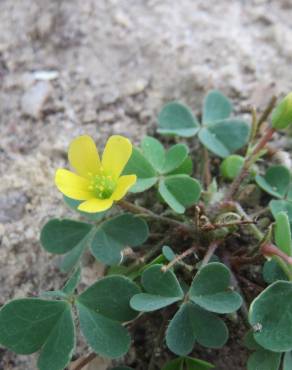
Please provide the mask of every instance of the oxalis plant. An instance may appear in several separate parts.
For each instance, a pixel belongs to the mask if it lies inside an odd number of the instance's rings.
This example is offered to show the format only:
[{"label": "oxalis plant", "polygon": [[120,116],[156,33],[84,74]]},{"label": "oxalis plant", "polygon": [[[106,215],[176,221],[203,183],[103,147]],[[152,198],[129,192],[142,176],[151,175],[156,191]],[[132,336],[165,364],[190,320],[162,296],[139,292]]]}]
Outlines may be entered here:
[{"label": "oxalis plant", "polygon": [[[65,204],[76,212],[76,219],[51,219],[41,228],[40,243],[47,252],[64,256],[59,268],[69,276],[64,286],[53,291],[41,292],[39,297],[16,299],[5,304],[0,310],[0,344],[19,354],[30,354],[38,352],[38,369],[43,370],[82,369],[96,356],[115,359],[116,370],[131,369],[124,366],[136,326],[145,327],[150,316],[157,315],[160,325],[149,349],[148,370],[159,368],[166,370],[204,370],[214,368],[211,363],[193,356],[197,345],[209,348],[222,348],[227,342],[229,324],[238,329],[245,326],[246,338],[238,338],[251,353],[246,366],[248,370],[292,370],[292,364],[292,183],[289,169],[279,164],[272,165],[269,143],[275,133],[288,127],[292,120],[292,92],[277,104],[274,98],[262,113],[252,109],[250,123],[233,116],[231,101],[218,91],[212,91],[205,97],[200,122],[188,107],[178,102],[172,102],[163,107],[158,117],[158,137],[168,144],[166,149],[159,139],[147,135],[136,148],[123,136],[114,135],[109,138],[100,158],[93,138],[85,135],[74,139],[69,147],[68,158],[72,170],[60,169],[56,170],[55,184],[64,197]],[[106,275],[85,289],[80,289],[83,260],[85,253],[106,266]],[[70,364],[79,332],[93,353],[81,355],[77,364]],[[246,206],[246,190],[249,186],[262,195],[253,206]],[[164,364],[157,359],[157,349],[166,347],[170,351]]]}]

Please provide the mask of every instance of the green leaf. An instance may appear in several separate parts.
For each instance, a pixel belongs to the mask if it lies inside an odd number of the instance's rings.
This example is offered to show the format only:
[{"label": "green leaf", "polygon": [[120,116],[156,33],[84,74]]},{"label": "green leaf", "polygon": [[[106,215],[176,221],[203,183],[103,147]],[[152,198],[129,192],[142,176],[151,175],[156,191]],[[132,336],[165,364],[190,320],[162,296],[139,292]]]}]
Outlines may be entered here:
[{"label": "green leaf", "polygon": [[240,172],[242,168],[244,163],[244,159],[243,157],[239,155],[234,154],[224,159],[220,167],[221,176],[228,180],[232,180],[237,177],[237,176]]},{"label": "green leaf", "polygon": [[142,279],[142,285],[146,292],[135,295],[131,300],[131,307],[138,311],[143,311],[145,312],[157,310],[161,308],[169,305],[182,299],[184,295],[183,291],[174,273],[170,270],[164,272],[160,271],[163,265],[153,265],[147,269],[143,272]]},{"label": "green leaf", "polygon": [[200,126],[196,118],[188,107],[180,103],[176,102],[172,102],[165,105],[159,114],[158,119],[158,132],[162,134],[174,135],[178,135],[184,137],[188,137],[195,136],[199,130]]},{"label": "green leaf", "polygon": [[172,249],[168,246],[163,246],[162,251],[162,252],[164,256],[168,261],[172,261],[176,256],[176,255]]},{"label": "green leaf", "polygon": [[71,295],[69,294],[73,294],[80,281],[81,275],[81,270],[79,266],[73,273],[70,278],[66,283],[62,290],[65,293]]},{"label": "green leaf", "polygon": [[292,93],[290,92],[289,94],[285,96],[285,98],[281,100],[279,104],[273,110],[271,119],[273,128],[278,129],[283,129],[288,127],[292,122]]},{"label": "green leaf", "polygon": [[134,174],[137,176],[137,181],[133,187],[129,190],[134,193],[142,192],[152,187],[158,180],[156,172],[152,166],[149,162],[143,155],[140,150],[134,147],[130,159],[127,164],[123,172],[123,175]]},{"label": "green leaf", "polygon": [[292,202],[284,200],[273,200],[269,203],[269,207],[271,211],[274,218],[276,218],[277,214],[281,212],[285,212],[288,216],[290,223],[292,222]]},{"label": "green leaf", "polygon": [[63,301],[49,301],[34,298],[18,299],[10,302],[3,307],[0,312],[0,344],[19,354],[30,354],[35,352],[41,350],[38,362],[38,366],[40,370],[61,370],[65,368],[71,358],[75,343],[75,335],[73,322],[70,305]]},{"label": "green leaf", "polygon": [[273,259],[270,260],[265,262],[264,266],[263,267],[263,277],[266,283],[267,282],[269,284],[279,280],[287,280],[287,276],[286,275],[281,268],[277,262]]},{"label": "green leaf", "polygon": [[257,332],[254,333],[255,340],[263,347],[268,350],[277,352],[284,351],[288,351],[292,349],[292,317],[290,313],[292,312],[292,282],[279,281],[274,283],[264,290],[253,302],[250,308],[249,317],[249,321],[252,326],[258,328]]},{"label": "green leaf", "polygon": [[141,144],[141,148],[143,153],[145,157],[153,167],[156,171],[160,172],[162,169],[164,165],[165,159],[165,151],[163,145],[156,139],[152,137],[146,136],[143,140]]},{"label": "green leaf", "polygon": [[191,175],[193,171],[193,163],[191,158],[189,157],[187,157],[181,165],[173,171],[172,171],[167,175],[171,175],[182,174]]},{"label": "green leaf", "polygon": [[159,182],[159,193],[167,204],[177,213],[184,213],[186,208],[198,202],[201,194],[201,187],[198,181],[186,175],[176,175],[167,177]]},{"label": "green leaf", "polygon": [[97,312],[101,315],[113,320],[122,322],[131,320],[137,316],[137,312],[131,309],[129,302],[132,297],[140,291],[136,284],[124,276],[112,275],[101,279],[92,285],[78,297],[77,301],[92,310]]},{"label": "green leaf", "polygon": [[75,247],[68,253],[64,256],[63,260],[60,265],[60,268],[62,272],[69,272],[75,267],[81,258],[86,248],[88,247],[91,235],[90,234],[85,238]]},{"label": "green leaf", "polygon": [[235,311],[242,305],[242,300],[239,294],[230,289],[230,279],[231,277],[230,272],[226,266],[220,263],[209,263],[200,270],[198,272],[194,278],[189,293],[190,299],[199,306],[209,311],[219,313],[230,313]]},{"label": "green leaf", "polygon": [[226,343],[228,336],[228,331],[226,326],[223,321],[213,314],[200,308],[192,303],[185,303],[180,308],[171,321],[166,332],[166,342],[169,349],[176,354],[183,356],[191,352],[196,341],[203,346],[213,348],[220,348]]},{"label": "green leaf", "polygon": [[163,366],[162,370],[183,370],[184,368],[184,358],[177,358],[175,359],[170,361],[165,365]]},{"label": "green leaf", "polygon": [[143,244],[149,236],[149,230],[146,222],[142,219],[129,213],[124,213],[104,222],[100,225],[98,227],[91,244],[91,250],[93,255],[100,261],[109,265],[118,264],[121,260],[122,256],[121,252],[126,246],[137,247]]},{"label": "green leaf", "polygon": [[276,215],[275,234],[275,238],[276,244],[278,247],[280,249],[285,253],[290,256],[292,255],[292,247],[291,232],[289,220],[287,213],[283,212],[281,212]]},{"label": "green leaf", "polygon": [[161,171],[161,173],[166,174],[171,172],[174,171],[180,167],[187,158],[188,154],[188,147],[184,144],[177,144],[173,146],[172,146],[166,153],[164,165]]},{"label": "green leaf", "polygon": [[283,370],[291,370],[292,368],[292,353],[291,351],[284,353],[283,366]]},{"label": "green leaf", "polygon": [[134,370],[131,368],[123,366],[119,366],[119,367],[112,368],[111,370]]},{"label": "green leaf", "polygon": [[263,346],[262,348],[255,340],[254,337],[254,333],[252,329],[250,329],[247,333],[244,338],[244,346],[250,350],[254,351],[257,350],[263,350]]},{"label": "green leaf", "polygon": [[225,119],[229,117],[232,111],[232,105],[229,99],[219,91],[215,90],[211,90],[207,95],[204,100],[202,120],[203,124]]},{"label": "green leaf", "polygon": [[95,352],[102,356],[112,358],[118,358],[124,355],[129,350],[130,344],[130,337],[126,329],[121,324],[102,315],[96,311],[86,306],[79,302],[77,302],[77,306],[79,314],[81,330],[88,343]]},{"label": "green leaf", "polygon": [[281,358],[281,353],[279,353],[268,351],[263,349],[255,352],[249,357],[247,365],[247,370],[278,370],[280,366]]},{"label": "green leaf", "polygon": [[185,358],[186,368],[188,370],[203,370],[212,369],[215,367],[214,365],[210,363],[199,359],[188,357]]},{"label": "green leaf", "polygon": [[78,210],[78,206],[84,201],[80,201],[73,199],[72,199],[64,195],[63,198],[64,201],[67,206],[71,209],[77,212],[84,217],[91,221],[98,221],[105,217],[106,211],[105,212],[91,213],[85,212]]},{"label": "green leaf", "polygon": [[87,236],[93,226],[86,223],[70,220],[53,219],[46,223],[41,232],[40,240],[42,245],[48,252],[56,254],[62,254],[66,253],[70,251],[80,243]]},{"label": "green leaf", "polygon": [[290,172],[285,166],[277,165],[269,168],[266,173],[264,177],[259,175],[257,175],[255,179],[259,187],[261,187],[264,191],[277,198],[283,198],[286,196],[289,189],[290,179]]},{"label": "green leaf", "polygon": [[202,128],[199,133],[199,138],[202,144],[209,150],[215,154],[223,158],[227,157],[247,144],[249,136],[249,127],[247,123],[243,121],[235,119],[225,119],[227,120],[218,121],[208,125],[208,126]]}]

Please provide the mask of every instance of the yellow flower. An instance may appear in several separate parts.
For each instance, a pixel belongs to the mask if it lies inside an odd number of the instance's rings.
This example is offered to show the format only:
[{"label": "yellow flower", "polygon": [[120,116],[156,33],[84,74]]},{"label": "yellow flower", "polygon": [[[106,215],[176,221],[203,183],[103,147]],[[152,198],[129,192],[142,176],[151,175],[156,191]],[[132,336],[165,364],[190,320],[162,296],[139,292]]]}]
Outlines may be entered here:
[{"label": "yellow flower", "polygon": [[94,142],[92,138],[88,136],[81,136],[72,141],[69,148],[68,157],[70,163],[76,173],[63,169],[57,169],[55,177],[55,183],[58,189],[64,194],[70,198],[84,201],[78,207],[79,210],[90,213],[94,213],[104,211],[111,207],[114,201],[119,201],[136,182],[136,175],[130,175],[120,176],[132,153],[132,144],[127,138],[116,135],[109,138],[106,144],[101,161]]}]

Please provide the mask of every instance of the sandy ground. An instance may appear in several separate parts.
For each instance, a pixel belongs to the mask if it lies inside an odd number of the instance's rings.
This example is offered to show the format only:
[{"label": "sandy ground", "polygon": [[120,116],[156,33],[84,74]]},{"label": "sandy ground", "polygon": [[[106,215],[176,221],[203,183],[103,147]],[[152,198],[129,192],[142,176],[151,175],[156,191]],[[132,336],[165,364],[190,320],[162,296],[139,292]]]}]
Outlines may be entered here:
[{"label": "sandy ground", "polygon": [[[38,240],[40,228],[49,217],[68,214],[52,181],[57,167],[65,165],[67,147],[72,138],[83,133],[91,134],[102,147],[108,134],[116,133],[127,135],[136,142],[154,124],[157,113],[164,102],[177,98],[192,105],[195,111],[199,110],[203,95],[210,88],[220,88],[241,106],[263,103],[272,92],[288,92],[292,86],[292,0],[233,0],[182,0],[178,2],[171,0],[0,0],[0,266],[0,304],[11,298],[35,294],[44,289],[58,288],[64,277],[58,272],[55,259],[41,249]],[[3,350],[0,355],[0,369],[36,370],[33,356],[28,358],[20,356],[16,358]],[[94,273],[85,270],[84,283],[94,280]]]}]

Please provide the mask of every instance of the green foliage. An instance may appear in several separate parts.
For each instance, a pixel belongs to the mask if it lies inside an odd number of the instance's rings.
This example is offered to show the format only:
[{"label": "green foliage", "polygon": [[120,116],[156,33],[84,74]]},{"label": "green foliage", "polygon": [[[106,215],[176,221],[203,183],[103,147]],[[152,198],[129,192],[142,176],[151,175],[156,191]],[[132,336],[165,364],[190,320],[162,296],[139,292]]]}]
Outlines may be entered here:
[{"label": "green foliage", "polygon": [[289,256],[291,256],[292,254],[292,247],[291,232],[289,220],[288,216],[286,212],[280,212],[276,214],[275,234],[275,238],[276,244],[278,247],[280,249]]},{"label": "green foliage", "polygon": [[277,281],[264,290],[253,302],[250,308],[249,317],[250,324],[258,329],[254,334],[255,340],[265,349],[278,352],[284,351],[288,351],[292,349],[292,325],[290,312],[292,311],[292,283],[284,281]]},{"label": "green foliage", "polygon": [[283,199],[287,196],[291,179],[290,172],[285,166],[277,165],[269,168],[266,173],[264,177],[259,175],[255,178],[258,185],[265,191],[276,198]]},{"label": "green foliage", "polygon": [[128,213],[125,213],[104,221],[95,227],[88,224],[71,220],[50,220],[44,227],[41,234],[41,242],[44,248],[51,253],[62,254],[69,252],[65,258],[62,265],[63,270],[68,271],[76,265],[87,247],[90,247],[92,254],[100,261],[108,265],[117,264],[121,261],[122,255],[122,251],[126,246],[137,247],[144,243],[150,233],[147,224],[143,219]]},{"label": "green foliage", "polygon": [[139,293],[139,288],[127,278],[119,276],[112,276],[104,278],[98,281],[77,297],[69,299],[77,284],[80,271],[77,270],[62,290],[69,296],[64,295],[62,300],[47,300],[36,298],[17,299],[6,304],[0,311],[0,344],[20,354],[29,354],[39,351],[38,368],[42,370],[61,370],[65,368],[71,359],[75,345],[75,330],[72,315],[72,303],[76,304],[78,308],[81,330],[90,345],[98,354],[113,358],[122,356],[129,349],[130,339],[128,332],[120,323],[134,319],[137,314],[129,307],[129,301],[133,295]]},{"label": "green foliage", "polygon": [[275,108],[272,113],[272,117],[271,119],[273,128],[278,129],[283,129],[288,127],[292,122],[292,93],[289,93]]},{"label": "green foliage", "polygon": [[199,129],[199,124],[196,117],[192,113],[190,109],[186,106],[180,103],[176,102],[172,102],[165,105],[161,111],[159,115],[158,120],[159,127],[158,132],[164,134],[178,135],[184,137],[190,137],[196,135]]},{"label": "green foliage", "polygon": [[176,102],[167,104],[160,113],[158,119],[158,132],[164,134],[172,134],[184,137],[189,137],[194,136],[198,133],[199,139],[204,146],[213,153],[223,158],[227,157],[237,150],[241,148],[247,143],[249,136],[249,127],[246,122],[229,117],[232,111],[232,106],[229,100],[219,91],[213,90],[205,97],[203,109],[202,122],[201,126],[188,107]]},{"label": "green foliage", "polygon": [[41,242],[43,246],[48,252],[56,254],[62,254],[66,253],[84,241],[84,240],[91,230],[92,226],[86,223],[71,220],[67,220],[51,219],[43,228],[41,234]]},{"label": "green foliage", "polygon": [[273,352],[262,349],[255,352],[249,357],[247,365],[247,370],[279,370],[280,366],[281,358],[281,353]]},{"label": "green foliage", "polygon": [[263,267],[263,277],[265,281],[269,284],[279,280],[287,280],[287,276],[286,275],[281,268],[277,262],[273,259],[266,261]]},{"label": "green foliage", "polygon": [[164,200],[175,212],[180,213],[185,213],[186,208],[198,202],[201,192],[201,186],[197,180],[193,179],[186,175],[173,175],[175,176],[170,176],[164,179],[159,182],[159,193]]},{"label": "green foliage", "polygon": [[283,366],[283,370],[288,370],[292,369],[292,353],[291,351],[284,353]]},{"label": "green foliage", "polygon": [[[169,349],[177,355],[184,356],[191,352],[195,342],[207,347],[214,348],[218,348],[224,345],[228,337],[228,331],[226,326],[223,321],[211,312],[222,313],[228,313],[236,311],[240,306],[242,302],[240,296],[236,293],[229,289],[230,279],[230,273],[224,265],[219,263],[210,263],[201,269],[194,278],[189,292],[185,295],[174,273],[170,270],[162,272],[162,265],[155,265],[145,270],[142,276],[142,283],[145,293],[141,293],[133,296],[130,302],[131,307],[139,311],[152,311],[160,309],[176,302],[184,300],[178,311],[171,320],[166,333],[166,341]],[[186,302],[186,296],[188,300],[193,302]]]},{"label": "green foliage", "polygon": [[227,267],[220,263],[215,262],[207,265],[200,270],[199,271],[193,280],[189,293],[190,299],[196,304],[209,311],[217,313],[230,313],[235,311],[242,305],[242,300],[239,294],[230,289],[230,272]]},{"label": "green foliage", "polygon": [[0,312],[0,344],[19,354],[30,354],[40,350],[40,355],[38,361],[38,366],[40,370],[60,370],[64,368],[70,360],[75,344],[75,339],[74,328],[70,305],[63,301],[48,301],[35,298],[29,298],[25,299],[18,299],[10,302],[3,307]]},{"label": "green foliage", "polygon": [[177,213],[184,213],[186,208],[198,202],[201,192],[201,187],[198,181],[189,176],[192,169],[192,163],[188,155],[189,150],[187,146],[183,144],[179,144],[172,146],[167,152],[157,139],[150,137],[146,137],[141,144],[141,150],[135,148],[123,174],[136,174],[137,178],[137,182],[131,190],[133,193],[144,191],[148,189],[157,183],[159,194],[166,203]]},{"label": "green foliage", "polygon": [[233,180],[239,173],[243,166],[244,160],[242,156],[234,154],[235,155],[231,155],[224,159],[220,167],[220,171],[222,176],[226,179],[229,180]]},{"label": "green foliage", "polygon": [[142,276],[142,285],[146,292],[138,294],[133,297],[130,302],[132,308],[139,311],[152,311],[160,309],[181,300],[184,295],[183,291],[175,275],[172,271],[163,272],[161,271],[162,265],[154,265],[149,268],[145,270]]},{"label": "green foliage", "polygon": [[168,362],[162,369],[163,370],[206,370],[214,368],[212,364],[202,360],[196,358],[188,357],[180,357],[175,359]]},{"label": "green foliage", "polygon": [[249,134],[249,128],[247,124],[243,121],[235,119],[225,119],[227,120],[217,121],[209,124],[204,127],[202,127],[199,133],[199,138],[201,142],[208,150],[222,158],[225,158],[229,156],[233,153],[241,148],[247,143]]},{"label": "green foliage", "polygon": [[149,234],[149,230],[145,221],[140,218],[127,213],[126,213],[107,220],[97,227],[97,228],[91,243],[91,253],[100,261],[109,265],[117,264],[121,261],[122,255],[122,250],[127,246],[138,247],[145,242]]},{"label": "green foliage", "polygon": [[184,302],[171,321],[166,332],[166,343],[170,350],[176,354],[183,356],[189,354],[192,350],[195,343],[196,342],[206,347],[213,348],[220,348],[226,343],[228,336],[228,330],[224,322],[212,313],[202,309],[198,306],[190,302],[185,304]]}]

